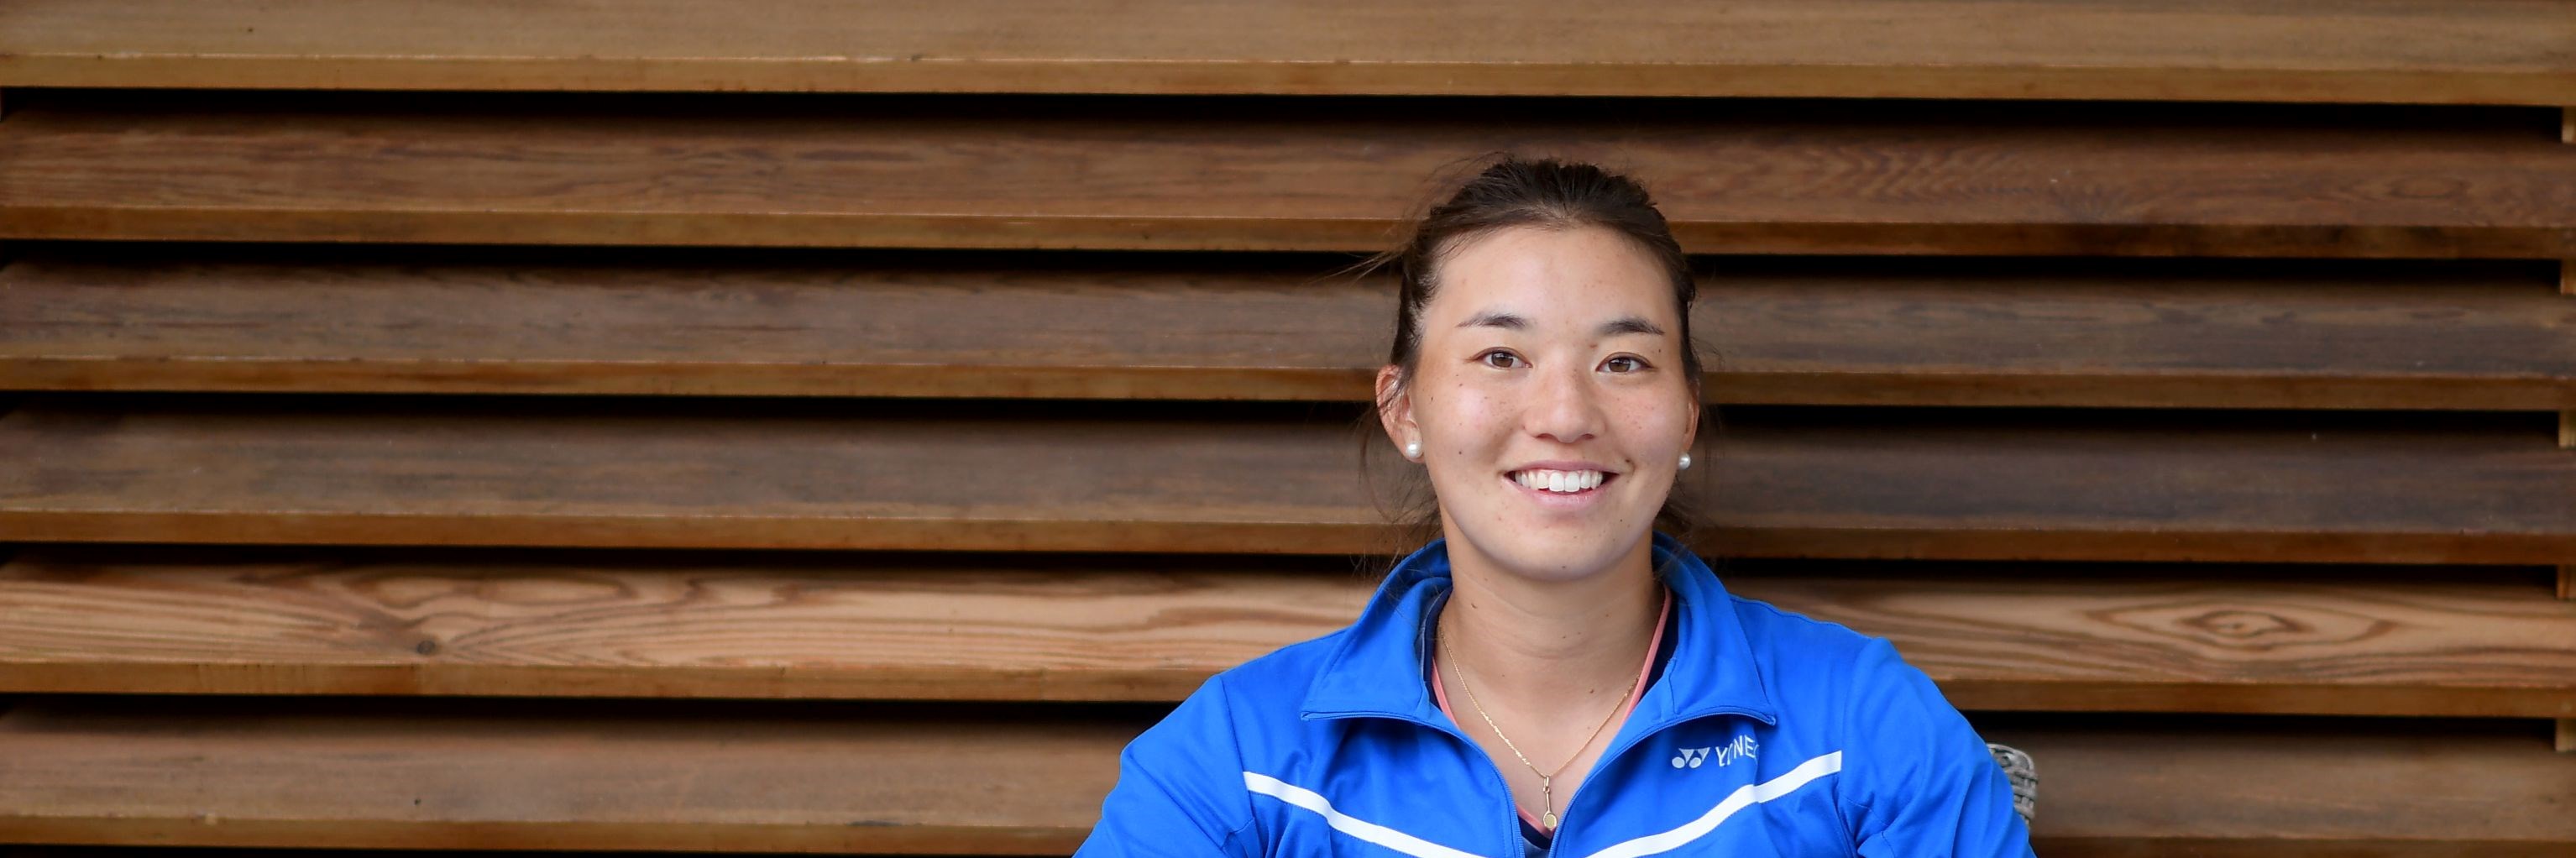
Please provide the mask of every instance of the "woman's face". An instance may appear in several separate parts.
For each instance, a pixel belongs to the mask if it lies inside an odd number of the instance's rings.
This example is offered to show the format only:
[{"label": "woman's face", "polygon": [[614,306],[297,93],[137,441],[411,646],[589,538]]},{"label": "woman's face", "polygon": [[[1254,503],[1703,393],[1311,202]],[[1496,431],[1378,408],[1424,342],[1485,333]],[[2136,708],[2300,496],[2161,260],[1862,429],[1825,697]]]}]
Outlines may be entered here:
[{"label": "woman's face", "polygon": [[[1645,539],[1674,482],[1679,458],[1691,445],[1697,422],[1693,381],[1683,366],[1684,345],[1672,288],[1651,255],[1609,230],[1514,227],[1467,240],[1440,264],[1432,297],[1423,311],[1418,370],[1381,415],[1398,447],[1418,439],[1455,562],[1462,552],[1500,571],[1539,580],[1562,581],[1597,573],[1646,550]],[[1396,382],[1391,368],[1380,375],[1381,390]]]}]

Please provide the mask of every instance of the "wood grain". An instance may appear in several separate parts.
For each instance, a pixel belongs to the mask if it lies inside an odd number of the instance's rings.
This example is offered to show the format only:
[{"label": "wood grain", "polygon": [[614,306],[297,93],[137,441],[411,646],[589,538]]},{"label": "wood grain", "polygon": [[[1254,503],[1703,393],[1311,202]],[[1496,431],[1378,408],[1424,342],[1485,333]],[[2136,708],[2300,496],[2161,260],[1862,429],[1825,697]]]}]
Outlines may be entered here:
[{"label": "wood grain", "polygon": [[1620,102],[1326,102],[1239,97],[1213,100],[699,97],[412,97],[408,99],[54,94],[34,96],[0,125],[0,238],[159,240],[1370,251],[1386,246],[1433,176],[1476,154],[1505,149],[1608,163],[1648,180],[1682,244],[1697,253],[2567,258],[2576,255],[2576,154],[2527,113],[2456,108],[2054,105],[2042,116],[2010,103]]},{"label": "wood grain", "polygon": [[128,247],[24,257],[0,270],[0,386],[27,389],[501,393],[1365,400],[1392,325],[1395,298],[1387,283],[1329,276],[1337,261],[1306,257],[1283,261],[1123,256],[1111,261],[1059,257],[887,255],[811,257],[788,263],[742,256],[580,262],[548,257],[462,260],[413,254],[329,264],[278,253],[139,261]]},{"label": "wood grain", "polygon": [[[1117,750],[1145,721],[1074,716],[1008,719],[893,709],[690,707],[514,707],[340,702],[291,708],[211,698],[180,711],[146,699],[92,698],[32,702],[0,718],[0,834],[13,842],[169,846],[904,852],[922,854],[1044,854],[1071,850],[1096,818],[1099,799],[1115,777]],[[2576,820],[2562,811],[2576,796],[2575,760],[2551,753],[2546,738],[2515,725],[2427,721],[2168,722],[2161,728],[2055,720],[1982,726],[1986,735],[2033,753],[2044,775],[2035,843],[2050,855],[2109,856],[2191,848],[2218,855],[2554,855],[2576,842]]]},{"label": "wood grain", "polygon": [[2550,753],[2546,736],[2521,724],[2430,721],[2166,720],[2159,723],[2109,727],[1999,719],[1979,726],[1985,738],[2029,751],[2042,777],[2033,844],[2039,854],[2081,856],[2203,855],[2236,858],[2290,854],[2357,856],[2503,855],[2524,858],[2564,855],[2576,841],[2576,818],[2563,810],[2576,800],[2576,759]]},{"label": "wood grain", "polygon": [[1715,499],[1719,528],[1709,549],[1733,555],[1991,559],[2553,563],[2570,550],[2557,534],[2576,523],[2576,462],[2548,446],[2546,419],[2531,416],[2249,415],[2197,412],[2070,415],[1925,411],[1878,414],[1829,409],[1760,412],[1726,425],[1701,494]]},{"label": "wood grain", "polygon": [[2484,102],[2560,106],[2576,99],[2576,17],[2551,2],[2308,0],[2251,7],[2218,2],[2109,3],[1844,0],[1718,4],[1649,0],[1610,9],[1510,0],[1438,8],[1347,0],[1087,3],[1039,6],[991,0],[850,4],[795,0],[727,4],[662,0],[603,7],[572,3],[487,4],[377,0],[236,2],[17,0],[0,17],[0,85],[129,87],[1580,95],[2179,99],[2205,101]]},{"label": "wood grain", "polygon": [[1898,573],[1730,576],[1730,591],[1894,641],[1908,661],[1935,677],[1954,704],[1967,709],[2576,717],[2576,608],[2526,584],[2386,580],[2342,581],[2331,575],[2266,578],[2196,566],[2169,568],[2076,569],[1949,579]]},{"label": "wood grain", "polygon": [[[411,544],[1373,554],[1406,548],[1361,480],[1355,415],[1283,420],[1283,412],[1175,406],[1166,416],[1081,408],[931,409],[919,402],[744,402],[715,415],[685,403],[607,400],[364,401],[244,397],[147,399],[35,397],[0,420],[0,445],[21,453],[0,461],[0,539],[22,541]],[[2543,564],[2576,554],[2576,461],[2550,445],[2545,421],[2483,415],[2232,415],[2191,412],[2045,416],[2017,412],[1744,411],[1715,433],[1685,491],[1703,496],[1718,527],[1703,547],[1723,555],[1881,558],[2198,560]],[[1403,473],[1380,445],[1379,486]]]},{"label": "wood grain", "polygon": [[[470,553],[428,560],[342,552],[283,556],[35,547],[0,568],[0,693],[296,694],[1177,701],[1218,670],[1348,625],[1376,582],[1333,566],[1079,561],[1021,565],[913,559],[735,561],[637,558],[623,562]],[[1892,640],[1961,707],[1986,710],[2151,711],[2576,718],[2576,608],[2527,585],[2457,580],[2341,582],[2334,576],[2224,577],[2189,567],[2147,573],[2075,568],[2047,577],[1859,574],[1828,568],[1727,577],[1731,592]]]},{"label": "wood grain", "polygon": [[[0,386],[12,389],[1315,400],[1365,401],[1392,324],[1392,284],[1337,276],[1329,259],[1136,256],[1061,258],[870,254],[761,259],[734,254],[661,256],[610,262],[573,254],[182,252],[160,258],[124,246],[31,250],[0,270]],[[1918,405],[2551,410],[2576,404],[2576,306],[2553,294],[2545,272],[2519,265],[2429,264],[1905,261],[1735,258],[1709,260],[1692,333],[1708,347],[1707,398],[1722,403]]]},{"label": "wood grain", "polygon": [[1057,713],[1046,719],[967,713],[914,714],[845,708],[684,711],[594,707],[573,711],[302,701],[283,711],[214,700],[192,700],[180,716],[164,704],[67,701],[21,706],[0,719],[0,837],[14,842],[255,847],[573,849],[930,854],[1065,854],[1080,842],[1116,774],[1116,752],[1143,724]]},{"label": "wood grain", "polygon": [[918,558],[744,562],[632,557],[623,565],[482,555],[428,562],[315,555],[276,559],[140,560],[54,548],[23,554],[0,571],[0,691],[256,694],[474,695],[999,700],[1180,700],[1216,671],[1350,623],[1370,591],[1358,576],[1235,562],[1218,566],[1144,562],[983,565]]}]

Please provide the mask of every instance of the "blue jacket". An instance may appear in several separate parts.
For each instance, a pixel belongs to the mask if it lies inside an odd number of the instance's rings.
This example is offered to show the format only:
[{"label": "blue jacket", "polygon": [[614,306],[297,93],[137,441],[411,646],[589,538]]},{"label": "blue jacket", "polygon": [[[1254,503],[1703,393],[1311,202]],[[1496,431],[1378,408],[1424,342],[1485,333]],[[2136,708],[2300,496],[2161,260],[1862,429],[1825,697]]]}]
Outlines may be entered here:
[{"label": "blue jacket", "polygon": [[[2027,829],[2013,810],[2009,782],[1976,733],[1922,673],[1903,662],[1888,642],[1729,595],[1704,562],[1660,533],[1652,546],[1657,570],[1675,596],[1669,660],[1572,797],[1561,796],[1561,822],[1548,851],[1556,858],[1641,858],[1645,856],[1982,856],[2030,854]],[[1283,649],[1214,677],[1124,751],[1118,781],[1077,858],[1144,856],[1391,856],[1512,858],[1524,850],[1520,823],[1498,768],[1437,706],[1427,689],[1423,632],[1451,584],[1445,547],[1436,541],[1398,564],[1352,627]]]}]

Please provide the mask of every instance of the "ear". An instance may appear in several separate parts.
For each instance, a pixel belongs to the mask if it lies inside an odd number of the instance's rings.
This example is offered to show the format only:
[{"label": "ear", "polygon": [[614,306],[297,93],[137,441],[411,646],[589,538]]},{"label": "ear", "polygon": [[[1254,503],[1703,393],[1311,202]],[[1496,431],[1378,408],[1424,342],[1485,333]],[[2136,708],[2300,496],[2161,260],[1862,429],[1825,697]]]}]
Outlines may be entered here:
[{"label": "ear", "polygon": [[1380,369],[1375,380],[1375,398],[1382,427],[1395,447],[1401,451],[1408,439],[1419,439],[1418,426],[1415,421],[1411,397],[1400,367],[1390,363]]},{"label": "ear", "polygon": [[1685,435],[1684,450],[1695,449],[1697,431],[1706,419],[1708,407],[1702,398],[1701,379],[1694,377],[1691,381],[1690,416]]}]

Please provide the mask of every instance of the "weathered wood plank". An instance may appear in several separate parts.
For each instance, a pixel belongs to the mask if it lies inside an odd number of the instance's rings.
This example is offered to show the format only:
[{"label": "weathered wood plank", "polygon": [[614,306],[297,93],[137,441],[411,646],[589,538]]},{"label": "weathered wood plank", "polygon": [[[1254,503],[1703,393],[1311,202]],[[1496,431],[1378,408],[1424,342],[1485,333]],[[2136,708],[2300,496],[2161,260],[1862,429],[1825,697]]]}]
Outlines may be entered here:
[{"label": "weathered wood plank", "polygon": [[[887,709],[692,707],[549,708],[368,703],[293,708],[200,699],[182,711],[144,698],[92,698],[31,703],[0,718],[0,839],[63,844],[410,849],[592,849],[1034,855],[1070,851],[1094,821],[1122,744],[1144,721],[1057,714],[1045,720]],[[2424,721],[2165,722],[2140,728],[2061,721],[1988,725],[1983,732],[2034,754],[2044,775],[2035,842],[2048,855],[2110,856],[2193,848],[2220,855],[2556,855],[2575,843],[2576,760],[2550,753],[2546,739],[2514,725]]]},{"label": "weathered wood plank", "polygon": [[1434,173],[1501,148],[1616,164],[1648,180],[1682,244],[1698,253],[2570,258],[2576,255],[2576,155],[2520,112],[2450,108],[2055,105],[2043,119],[2009,103],[1624,102],[1579,104],[1326,102],[1237,98],[1200,101],[765,97],[411,98],[90,96],[54,92],[0,123],[0,238],[476,243],[1374,251],[1385,246]]},{"label": "weathered wood plank", "polygon": [[1055,563],[1042,568],[907,558],[862,561],[792,558],[754,564],[630,557],[623,566],[559,558],[460,557],[428,562],[311,554],[288,558],[181,562],[51,548],[31,551],[0,569],[0,689],[83,693],[298,694],[1177,701],[1214,673],[1289,643],[1348,625],[1369,591],[1356,576],[1236,560],[1221,565]]},{"label": "weathered wood plank", "polygon": [[1065,711],[1044,719],[946,712],[925,715],[821,706],[705,711],[511,708],[302,702],[284,710],[194,699],[177,718],[167,704],[70,700],[22,706],[0,720],[0,839],[39,843],[396,849],[591,849],[912,854],[1065,854],[1078,844],[1116,774],[1116,750],[1142,726],[1132,719],[1085,719]]},{"label": "weathered wood plank", "polygon": [[2157,260],[2018,261],[1734,259],[1710,260],[1695,332],[1715,350],[1707,390],[1720,402],[1855,405],[2026,405],[2112,407],[2548,410],[2570,394],[2551,380],[2576,377],[2576,341],[2564,334],[2576,311],[2549,294],[2545,273],[2528,267],[2305,262],[2294,265]]},{"label": "weathered wood plank", "polygon": [[2366,580],[2261,577],[2194,567],[2083,569],[1932,579],[1895,570],[1871,574],[1771,574],[1729,577],[1730,590],[1894,641],[1910,662],[1932,674],[1956,706],[1983,710],[2146,711],[2223,713],[2547,717],[2576,716],[2576,677],[2576,653],[2576,609],[2524,581],[2429,583],[2374,576]]},{"label": "weathered wood plank", "polygon": [[[765,401],[713,417],[698,406],[647,401],[151,399],[35,397],[0,421],[0,496],[0,540],[1380,554],[1405,547],[1359,476],[1358,429],[1346,414],[1308,423],[1272,412],[1192,406],[1161,416],[1019,406],[1006,415],[901,402]],[[2488,415],[2236,415],[2178,411],[2098,415],[1746,409],[1714,432],[1685,491],[1701,494],[1718,526],[1706,544],[1719,553],[1750,556],[2545,564],[2576,554],[2576,461],[2549,444],[2547,421]],[[1381,486],[1401,475],[1392,453],[1379,453]]]},{"label": "weathered wood plank", "polygon": [[2500,855],[2535,858],[2565,854],[2576,841],[2576,816],[2563,812],[2576,797],[2576,758],[2552,754],[2545,736],[2513,722],[2221,720],[2169,719],[2124,728],[1997,719],[1979,725],[1986,738],[2024,749],[2036,758],[2042,782],[2033,842],[2039,854],[2098,857],[2190,854],[2236,858],[2275,855],[2397,856]]},{"label": "weathered wood plank", "polygon": [[[622,562],[483,554],[424,560],[339,552],[276,556],[37,547],[0,568],[0,693],[475,695],[993,700],[1179,700],[1215,671],[1348,624],[1375,582],[1313,565],[1061,562],[1042,569],[966,561],[770,561],[762,565],[669,559]],[[2479,583],[2473,575],[2439,583],[2223,578],[2193,567],[2152,576],[2073,568],[2056,577],[1856,574],[1811,566],[1727,577],[1732,592],[1892,640],[1960,706],[1987,710],[2145,711],[2542,717],[2576,716],[2576,608],[2525,584]]]},{"label": "weathered wood plank", "polygon": [[[285,254],[199,251],[141,259],[131,247],[83,247],[35,251],[0,269],[0,386],[14,389],[1366,400],[1392,324],[1392,286],[1332,275],[1333,259],[1132,256],[1073,260],[908,255],[814,256],[779,261],[687,254],[610,263],[557,255]],[[2313,262],[2301,268],[2262,264],[1821,260],[1709,259],[1693,333],[1710,348],[1707,398],[1721,403],[2543,410],[2576,406],[2576,305],[2561,301],[2528,266]]]},{"label": "weathered wood plank", "polygon": [[2150,4],[1849,0],[1718,4],[1649,0],[1609,10],[1522,0],[1499,0],[1459,9],[1342,0],[1029,4],[993,0],[855,4],[786,0],[750,4],[652,0],[605,8],[573,3],[484,4],[379,0],[236,2],[16,0],[0,17],[0,85],[138,87],[1561,95],[1776,96],[2506,103],[2557,106],[2576,99],[2575,20],[2551,2],[2307,0],[2252,8],[2207,0]]},{"label": "weathered wood plank", "polygon": [[319,264],[280,254],[220,254],[138,262],[130,248],[77,247],[0,267],[0,388],[380,392],[1364,400],[1393,323],[1394,298],[1386,283],[1328,276],[1344,260],[1304,257],[1282,260],[1125,256],[1114,259],[903,255],[803,256],[789,261],[679,255],[612,264],[458,251],[467,261],[407,254]]}]

